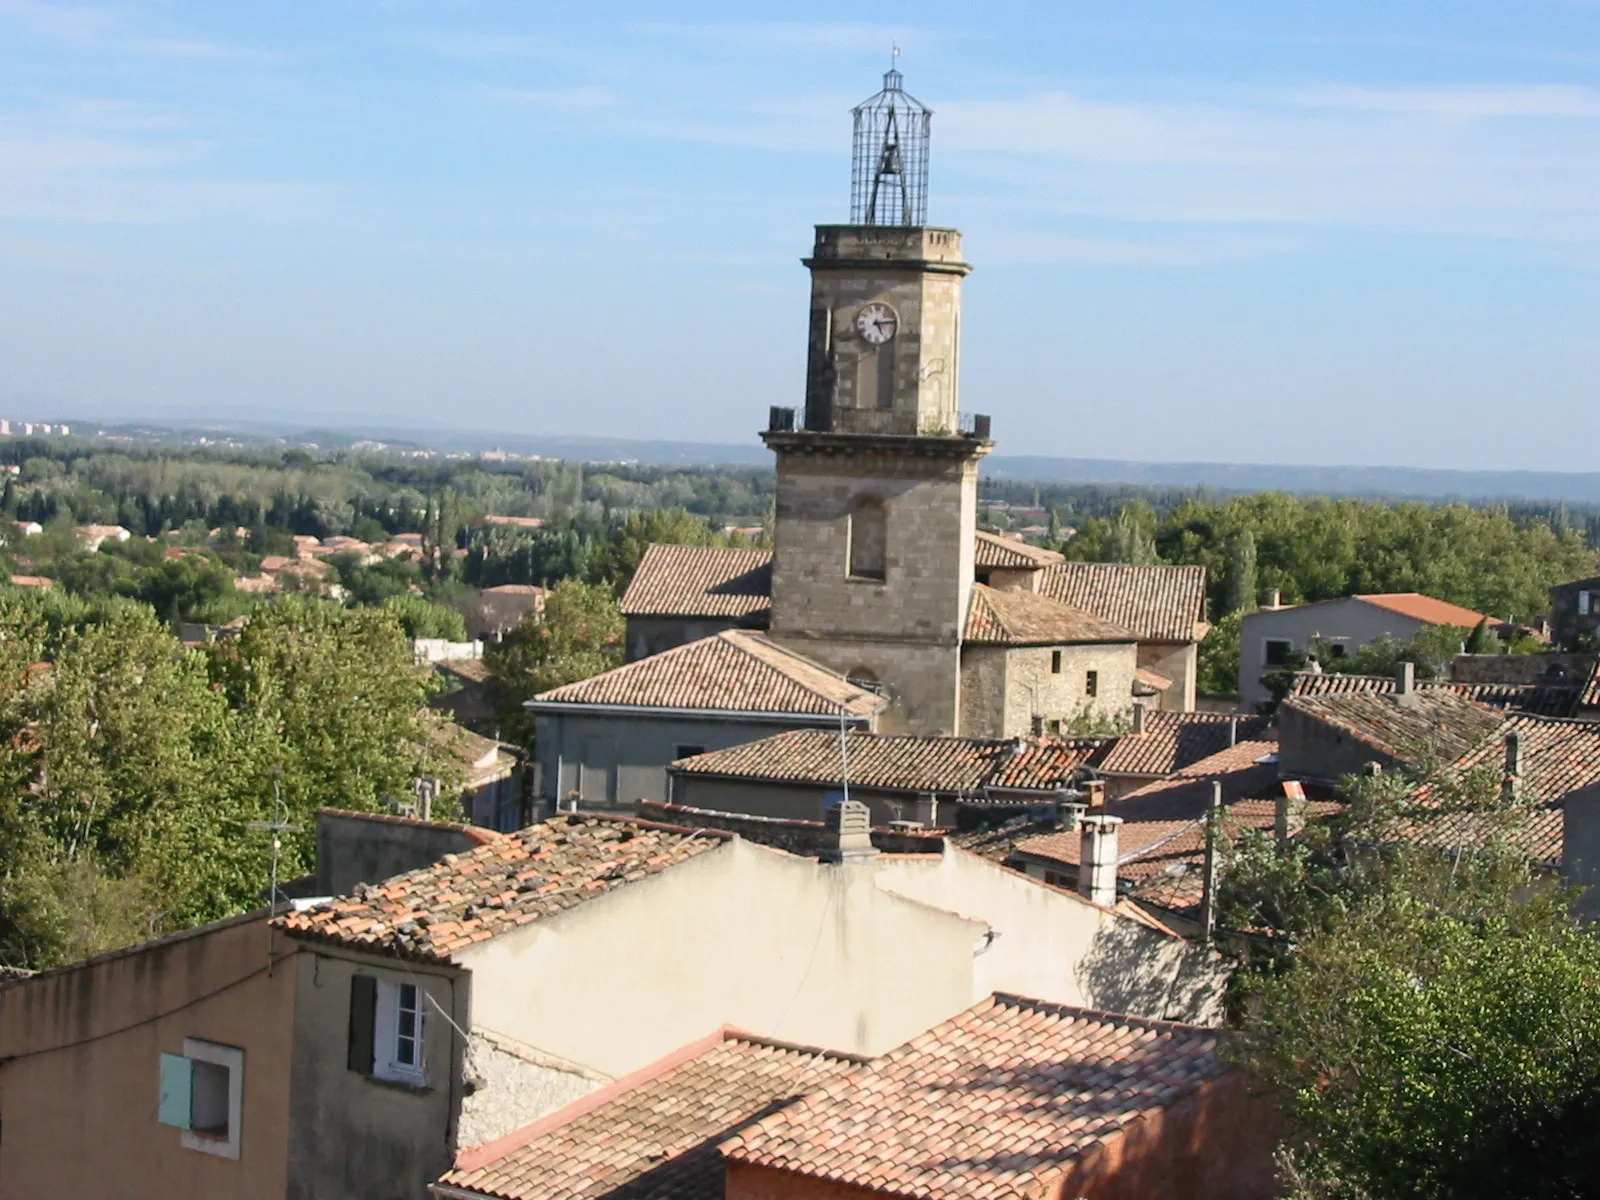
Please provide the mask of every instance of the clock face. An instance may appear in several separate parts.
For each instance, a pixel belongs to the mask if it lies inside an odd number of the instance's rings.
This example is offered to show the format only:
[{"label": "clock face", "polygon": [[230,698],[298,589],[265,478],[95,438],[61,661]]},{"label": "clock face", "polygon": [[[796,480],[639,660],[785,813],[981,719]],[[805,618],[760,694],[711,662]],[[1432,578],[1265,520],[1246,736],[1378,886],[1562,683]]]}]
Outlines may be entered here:
[{"label": "clock face", "polygon": [[887,343],[896,335],[898,323],[898,315],[890,306],[881,302],[873,302],[863,306],[856,315],[855,326],[858,333],[867,343],[875,346]]}]

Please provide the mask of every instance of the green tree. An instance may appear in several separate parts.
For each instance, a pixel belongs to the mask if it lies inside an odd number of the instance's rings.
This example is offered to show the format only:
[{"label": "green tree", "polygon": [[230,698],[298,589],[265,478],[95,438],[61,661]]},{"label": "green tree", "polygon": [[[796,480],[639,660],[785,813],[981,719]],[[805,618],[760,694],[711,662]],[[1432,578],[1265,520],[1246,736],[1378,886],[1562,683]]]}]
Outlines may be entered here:
[{"label": "green tree", "polygon": [[[1600,942],[1573,922],[1569,895],[1537,875],[1509,839],[1528,814],[1504,803],[1492,774],[1434,783],[1427,809],[1410,802],[1421,780],[1387,778],[1354,784],[1346,816],[1286,846],[1250,834],[1229,858],[1222,913],[1229,927],[1276,933],[1274,952],[1258,955],[1242,979],[1243,1062],[1280,1097],[1293,1126],[1286,1157],[1297,1196],[1339,1200],[1581,1197],[1600,1190]],[[1472,816],[1455,827],[1474,831],[1466,844],[1415,845],[1398,839],[1407,821],[1443,811]]]},{"label": "green tree", "polygon": [[1197,687],[1200,692],[1218,695],[1232,695],[1238,692],[1238,671],[1240,655],[1240,637],[1242,613],[1235,611],[1226,614],[1211,624],[1197,651],[1198,667]]},{"label": "green tree", "polygon": [[1488,618],[1485,617],[1474,627],[1464,646],[1464,654],[1481,654],[1500,653],[1503,647],[1498,637],[1490,630]]},{"label": "green tree", "polygon": [[1227,540],[1226,595],[1224,613],[1247,613],[1255,610],[1258,602],[1257,553],[1254,532],[1246,527],[1231,534]]},{"label": "green tree", "polygon": [[454,642],[466,642],[467,631],[463,615],[459,610],[436,603],[420,595],[407,593],[388,597],[381,606],[399,621],[408,638],[438,638]]},{"label": "green tree", "polygon": [[622,662],[625,623],[612,590],[604,585],[568,580],[556,584],[547,594],[543,618],[525,620],[501,642],[487,649],[484,656],[490,670],[489,695],[501,724],[502,736],[524,745],[532,745],[533,724],[521,703],[539,693],[610,670]]}]

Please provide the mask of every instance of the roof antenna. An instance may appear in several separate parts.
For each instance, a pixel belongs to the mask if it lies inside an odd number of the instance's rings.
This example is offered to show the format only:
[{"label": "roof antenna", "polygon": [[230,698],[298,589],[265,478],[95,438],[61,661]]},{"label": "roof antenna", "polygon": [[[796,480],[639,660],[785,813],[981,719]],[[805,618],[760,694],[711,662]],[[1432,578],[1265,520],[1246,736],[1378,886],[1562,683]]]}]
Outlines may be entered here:
[{"label": "roof antenna", "polygon": [[845,703],[841,701],[839,707],[839,743],[841,759],[842,803],[849,803],[849,780],[848,776],[849,766],[846,731],[846,708]]},{"label": "roof antenna", "polygon": [[280,896],[278,881],[282,832],[299,832],[300,826],[287,823],[281,793],[282,762],[273,767],[273,802],[272,817],[270,821],[251,821],[246,824],[248,829],[268,831],[271,835],[271,858],[268,915],[266,926],[268,935],[268,969],[269,975],[273,964],[272,953],[272,921]]}]

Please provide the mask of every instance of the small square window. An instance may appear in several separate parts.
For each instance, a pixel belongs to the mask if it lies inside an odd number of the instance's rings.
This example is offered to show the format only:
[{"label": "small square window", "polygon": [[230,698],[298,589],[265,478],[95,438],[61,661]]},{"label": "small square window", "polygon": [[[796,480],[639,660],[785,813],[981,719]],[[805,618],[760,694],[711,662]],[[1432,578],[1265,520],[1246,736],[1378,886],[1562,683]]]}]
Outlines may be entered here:
[{"label": "small square window", "polygon": [[675,758],[680,759],[695,757],[706,753],[706,747],[702,745],[686,744],[680,744],[675,747]]},{"label": "small square window", "polygon": [[1347,648],[1345,644],[1341,642],[1332,642],[1325,645],[1325,651],[1329,658],[1334,659],[1341,659],[1345,657],[1347,652]]},{"label": "small square window", "polygon": [[1279,639],[1265,639],[1263,647],[1263,661],[1266,666],[1273,667],[1282,667],[1288,665],[1293,647],[1290,641]]},{"label": "small square window", "polygon": [[183,1147],[236,1160],[240,1155],[243,1049],[190,1038],[185,1040],[182,1054],[162,1053],[159,1062],[158,1122],[180,1129]]},{"label": "small square window", "polygon": [[1051,674],[1060,674],[1062,670],[1063,654],[1061,650],[1055,650],[1051,652]]},{"label": "small square window", "polygon": [[1093,670],[1086,672],[1085,695],[1091,697],[1097,696],[1098,692],[1098,672]]},{"label": "small square window", "polygon": [[357,975],[351,979],[348,1069],[381,1079],[421,1086],[425,1080],[425,1007],[429,1000],[424,990],[415,983]]}]

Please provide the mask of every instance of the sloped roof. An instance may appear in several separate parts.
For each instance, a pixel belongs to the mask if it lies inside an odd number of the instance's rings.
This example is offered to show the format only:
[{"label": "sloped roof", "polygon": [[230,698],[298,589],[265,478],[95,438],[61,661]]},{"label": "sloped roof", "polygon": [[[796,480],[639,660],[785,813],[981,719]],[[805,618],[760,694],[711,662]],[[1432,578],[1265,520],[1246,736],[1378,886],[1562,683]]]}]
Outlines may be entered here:
[{"label": "sloped roof", "polygon": [[[1563,814],[1565,799],[1574,792],[1600,782],[1600,724],[1586,721],[1556,720],[1521,714],[1509,717],[1498,733],[1482,740],[1447,769],[1447,777],[1483,770],[1499,773],[1504,771],[1507,735],[1517,733],[1521,746],[1521,771],[1516,784],[1516,797],[1526,808],[1509,822],[1509,840],[1540,863],[1559,864],[1564,850]],[[1483,822],[1474,814],[1454,813],[1420,825],[1412,832],[1422,840],[1451,845],[1473,841],[1484,834]],[[1425,800],[1429,788],[1420,793]]]},{"label": "sloped roof", "polygon": [[536,920],[553,915],[722,845],[724,835],[594,814],[567,814],[498,838],[467,853],[449,854],[436,863],[274,919],[291,936],[346,945],[352,948],[444,962],[461,949]]},{"label": "sloped roof", "polygon": [[1298,713],[1338,729],[1358,741],[1396,760],[1405,760],[1423,746],[1445,761],[1454,760],[1500,727],[1506,719],[1504,713],[1444,689],[1418,689],[1408,697],[1371,691],[1330,695],[1288,697],[1279,708],[1281,713]]},{"label": "sloped roof", "polygon": [[1165,776],[1207,758],[1228,747],[1230,737],[1237,741],[1255,738],[1268,727],[1269,718],[1260,716],[1190,712],[1146,711],[1143,734],[1130,733],[1119,736],[1096,762],[1097,769],[1103,773]]},{"label": "sloped roof", "polygon": [[753,631],[726,630],[583,680],[539,694],[529,704],[555,703],[678,709],[694,709],[837,716],[842,706],[850,716],[871,716],[884,705],[883,699]]},{"label": "sloped roof", "polygon": [[972,588],[964,639],[968,643],[1019,645],[1057,645],[1133,642],[1138,639],[1130,630],[1038,593],[1024,590],[1002,590],[975,583]]},{"label": "sloped roof", "polygon": [[723,1200],[725,1167],[716,1144],[757,1116],[767,1115],[861,1066],[860,1059],[724,1031],[608,1087],[490,1145],[466,1151],[440,1183],[471,1195],[506,1200]]},{"label": "sloped roof", "polygon": [[1064,558],[1060,553],[1031,545],[1023,541],[980,530],[976,531],[975,564],[978,568],[997,569],[1038,569],[1063,562]]},{"label": "sloped roof", "polygon": [[621,610],[625,616],[655,616],[752,618],[771,611],[771,551],[752,549],[651,545],[646,551],[622,599]]},{"label": "sloped roof", "polygon": [[1358,594],[1357,598],[1387,610],[1431,624],[1464,627],[1470,629],[1486,619],[1484,614],[1416,592]]},{"label": "sloped roof", "polygon": [[1084,1154],[1100,1148],[1131,1126],[1173,1104],[1228,1070],[1218,1053],[1220,1036],[1215,1030],[1117,1015],[997,994],[872,1063],[734,1135],[721,1145],[726,1158],[895,1196],[939,1200],[979,1196],[1000,1200],[1041,1196]]},{"label": "sloped roof", "polygon": [[[1516,684],[1487,682],[1469,683],[1450,681],[1418,681],[1415,685],[1418,690],[1442,689],[1491,707],[1555,717],[1570,716],[1581,701],[1586,685],[1582,680],[1569,683]],[[1328,672],[1301,671],[1296,673],[1288,695],[1295,696],[1315,696],[1359,693],[1392,694],[1397,684],[1392,677]]]},{"label": "sloped roof", "polygon": [[[976,796],[988,789],[1053,792],[1070,785],[1101,743],[1099,739],[1060,740],[1051,738],[1006,740],[922,735],[890,735],[851,731],[845,741],[852,787]],[[839,735],[833,730],[800,730],[680,760],[668,768],[675,773],[838,787],[843,777]]]},{"label": "sloped roof", "polygon": [[1039,592],[1134,631],[1140,640],[1181,642],[1198,641],[1204,610],[1206,573],[1204,566],[1136,565],[1127,564],[1067,562],[1046,568],[1039,576]]}]

